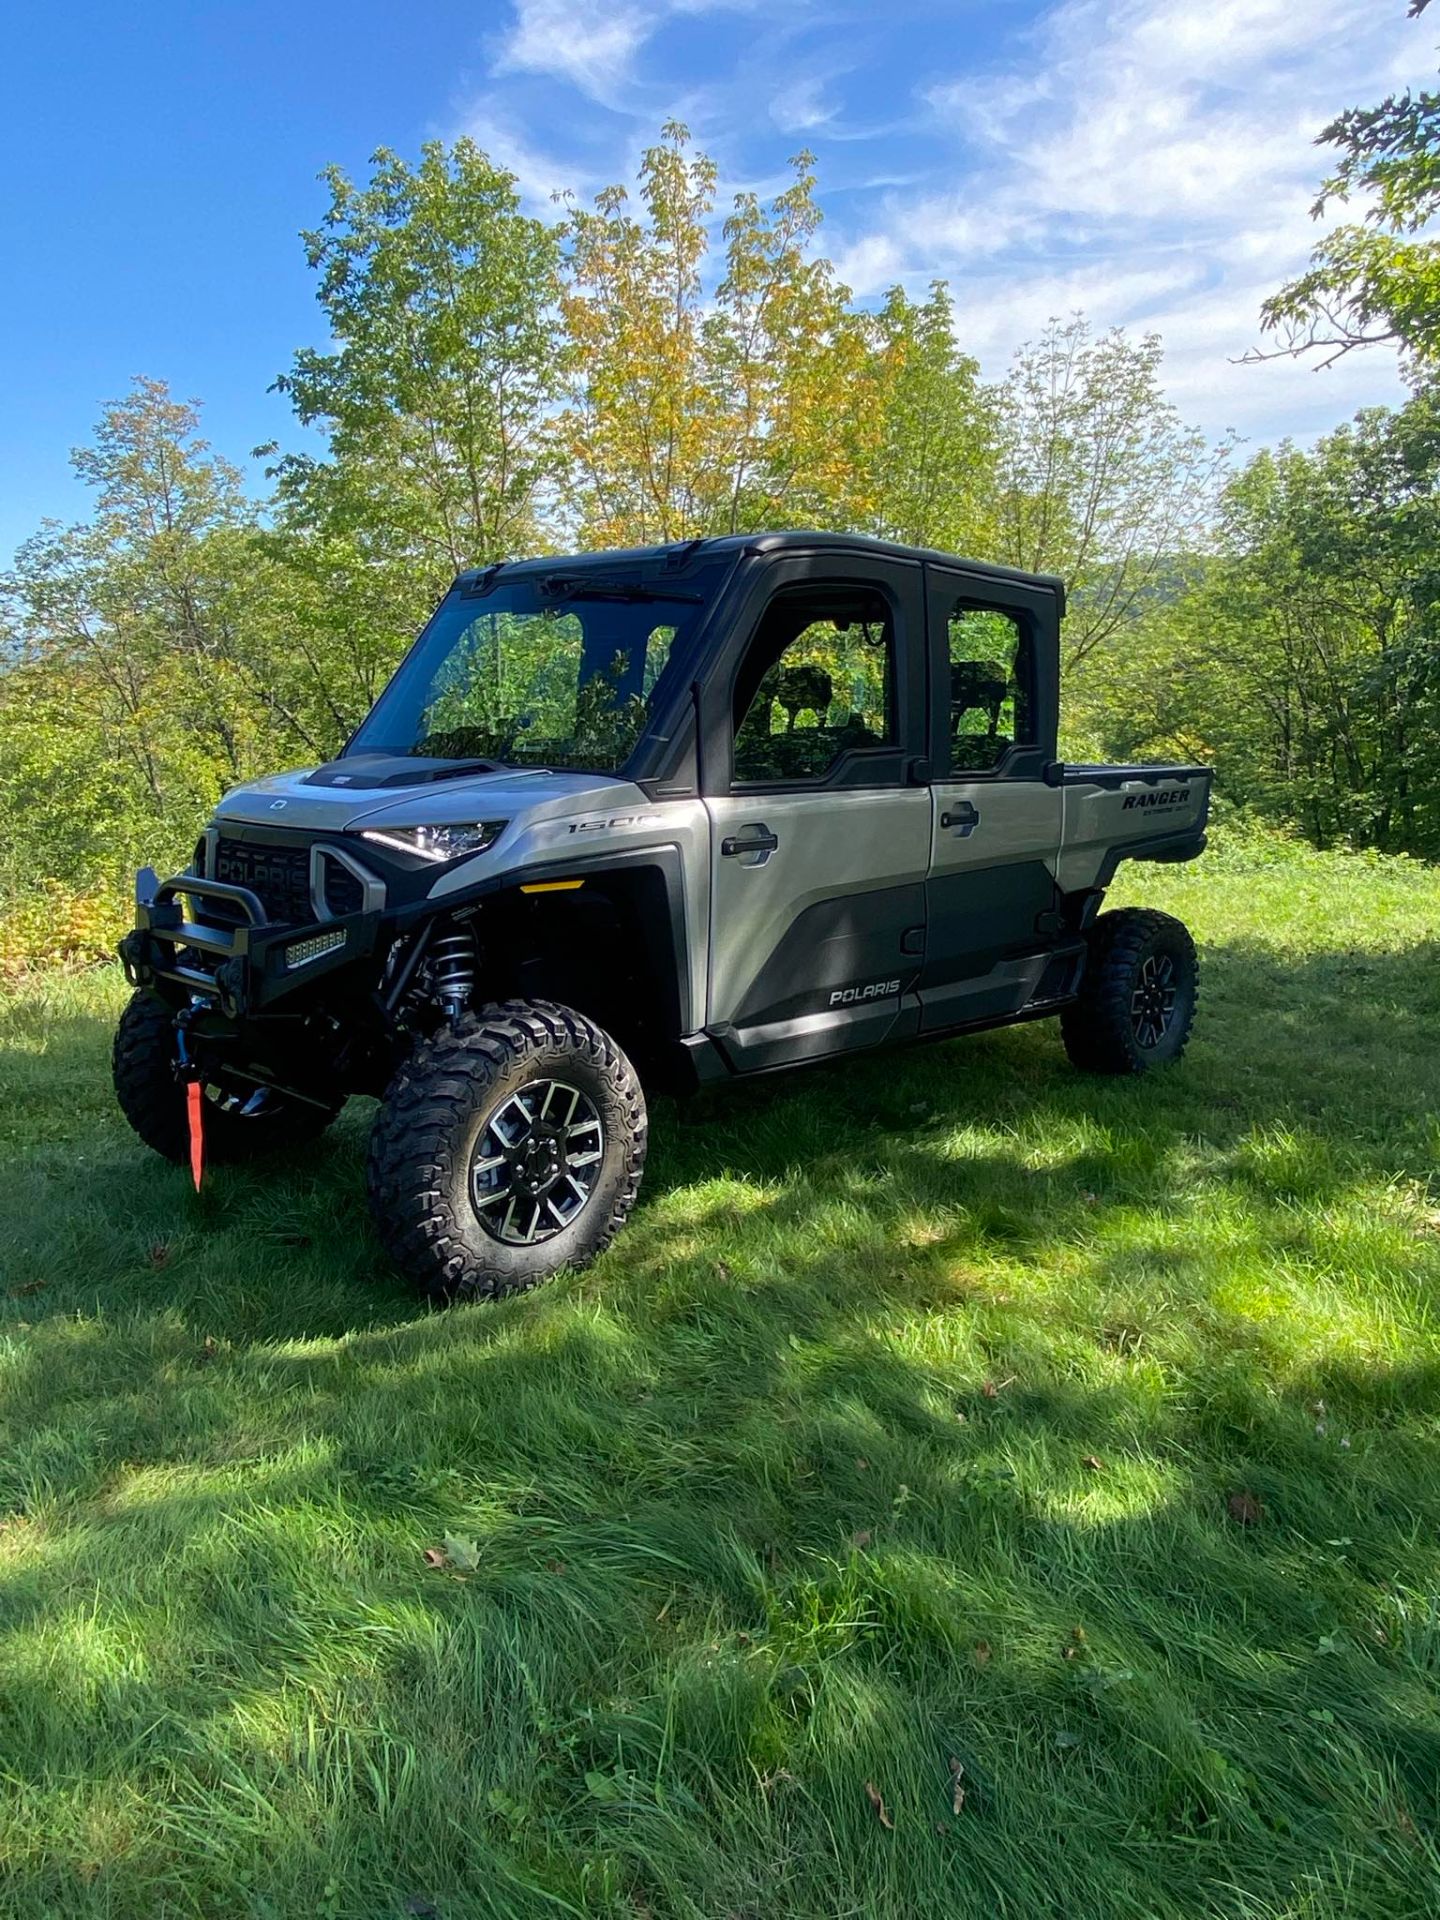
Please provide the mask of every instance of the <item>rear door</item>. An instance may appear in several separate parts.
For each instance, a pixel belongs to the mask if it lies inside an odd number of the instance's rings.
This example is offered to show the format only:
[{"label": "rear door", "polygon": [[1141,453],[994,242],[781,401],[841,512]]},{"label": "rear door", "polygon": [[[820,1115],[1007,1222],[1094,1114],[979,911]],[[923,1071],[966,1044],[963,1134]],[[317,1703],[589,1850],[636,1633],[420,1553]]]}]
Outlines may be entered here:
[{"label": "rear door", "polygon": [[756,1070],[878,1043],[917,1018],[914,991],[921,962],[932,821],[929,788],[915,779],[925,742],[923,573],[919,564],[832,552],[778,559],[759,571],[728,650],[706,690],[705,781],[711,825],[712,912],[707,1024],[738,1070]]},{"label": "rear door", "polygon": [[927,891],[927,950],[920,988],[922,1030],[934,1030],[1015,1012],[1032,998],[1042,970],[1034,956],[1055,945],[1058,861],[1062,818],[1061,790],[1043,777],[1054,755],[1058,613],[1052,594],[932,565],[928,570],[928,613],[931,684],[932,819]]}]

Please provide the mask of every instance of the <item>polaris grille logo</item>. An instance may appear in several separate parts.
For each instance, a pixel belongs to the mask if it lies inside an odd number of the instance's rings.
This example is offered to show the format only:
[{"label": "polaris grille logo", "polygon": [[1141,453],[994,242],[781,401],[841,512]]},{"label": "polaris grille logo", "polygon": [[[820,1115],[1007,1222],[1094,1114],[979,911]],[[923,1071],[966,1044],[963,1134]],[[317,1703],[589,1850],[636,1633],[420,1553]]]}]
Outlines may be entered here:
[{"label": "polaris grille logo", "polygon": [[1180,789],[1154,790],[1147,792],[1127,795],[1122,802],[1122,810],[1137,808],[1175,807],[1187,804],[1192,796],[1189,787]]},{"label": "polaris grille logo", "polygon": [[901,983],[897,978],[868,984],[838,989],[831,993],[828,1004],[832,1007],[843,1006],[900,994]]}]

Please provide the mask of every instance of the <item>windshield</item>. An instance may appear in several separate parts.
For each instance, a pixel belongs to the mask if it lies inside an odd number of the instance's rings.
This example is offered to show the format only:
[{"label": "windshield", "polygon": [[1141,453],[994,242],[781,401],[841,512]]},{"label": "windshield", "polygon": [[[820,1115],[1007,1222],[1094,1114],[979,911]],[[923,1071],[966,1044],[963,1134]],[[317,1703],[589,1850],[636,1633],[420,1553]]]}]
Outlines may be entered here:
[{"label": "windshield", "polygon": [[719,567],[700,569],[674,582],[562,566],[552,575],[525,575],[487,591],[448,597],[355,736],[347,751],[462,759],[483,758],[514,764],[613,772],[621,771],[673,683],[666,669],[681,657],[718,579]]}]

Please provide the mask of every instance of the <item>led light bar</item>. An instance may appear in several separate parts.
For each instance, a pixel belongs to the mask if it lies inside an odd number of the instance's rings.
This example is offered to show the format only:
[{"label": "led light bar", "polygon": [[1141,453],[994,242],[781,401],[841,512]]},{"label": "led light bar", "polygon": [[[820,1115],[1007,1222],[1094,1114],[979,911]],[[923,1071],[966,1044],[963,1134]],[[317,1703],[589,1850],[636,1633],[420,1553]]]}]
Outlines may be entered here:
[{"label": "led light bar", "polygon": [[297,970],[312,961],[337,950],[345,945],[348,935],[343,928],[310,937],[290,944],[285,948],[285,963],[287,971]]}]

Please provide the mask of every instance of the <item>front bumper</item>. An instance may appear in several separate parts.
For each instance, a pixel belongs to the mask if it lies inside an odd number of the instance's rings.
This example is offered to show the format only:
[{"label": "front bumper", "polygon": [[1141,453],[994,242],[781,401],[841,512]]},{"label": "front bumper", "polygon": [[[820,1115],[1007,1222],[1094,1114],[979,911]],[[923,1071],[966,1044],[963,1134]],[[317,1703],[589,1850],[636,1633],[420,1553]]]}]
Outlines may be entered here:
[{"label": "front bumper", "polygon": [[[231,1020],[263,1010],[339,968],[367,958],[375,951],[383,916],[380,910],[366,910],[299,925],[273,925],[257,895],[243,887],[184,873],[162,882],[153,868],[143,868],[136,877],[136,926],[118,948],[127,979],[136,987],[179,989],[186,997],[205,999]],[[207,906],[224,905],[243,919],[203,918]]]}]

